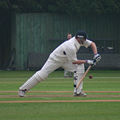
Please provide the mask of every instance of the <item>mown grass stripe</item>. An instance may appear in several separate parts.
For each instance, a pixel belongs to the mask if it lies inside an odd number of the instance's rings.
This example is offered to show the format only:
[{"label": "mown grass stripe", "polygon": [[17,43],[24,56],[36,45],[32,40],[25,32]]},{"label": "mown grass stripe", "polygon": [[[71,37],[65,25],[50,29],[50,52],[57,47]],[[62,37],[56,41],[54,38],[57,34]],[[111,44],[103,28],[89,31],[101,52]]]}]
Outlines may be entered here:
[{"label": "mown grass stripe", "polygon": [[87,102],[120,102],[120,100],[28,100],[30,101],[27,100],[25,101],[0,101],[0,103],[74,103]]},{"label": "mown grass stripe", "polygon": [[[73,93],[73,91],[29,91],[29,93]],[[120,93],[120,91],[84,91],[87,93]],[[18,93],[18,91],[0,91],[0,93]]]}]

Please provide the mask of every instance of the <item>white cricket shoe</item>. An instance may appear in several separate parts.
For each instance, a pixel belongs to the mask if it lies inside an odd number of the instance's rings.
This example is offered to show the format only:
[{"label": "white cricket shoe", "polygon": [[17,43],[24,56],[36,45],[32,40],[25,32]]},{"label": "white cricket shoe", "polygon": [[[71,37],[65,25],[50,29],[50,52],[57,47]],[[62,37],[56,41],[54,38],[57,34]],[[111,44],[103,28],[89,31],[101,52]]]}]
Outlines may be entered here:
[{"label": "white cricket shoe", "polygon": [[76,93],[75,91],[74,96],[76,97],[86,97],[88,95],[82,91],[80,93]]},{"label": "white cricket shoe", "polygon": [[27,91],[28,90],[19,90],[18,94],[19,96],[20,97],[24,97]]}]

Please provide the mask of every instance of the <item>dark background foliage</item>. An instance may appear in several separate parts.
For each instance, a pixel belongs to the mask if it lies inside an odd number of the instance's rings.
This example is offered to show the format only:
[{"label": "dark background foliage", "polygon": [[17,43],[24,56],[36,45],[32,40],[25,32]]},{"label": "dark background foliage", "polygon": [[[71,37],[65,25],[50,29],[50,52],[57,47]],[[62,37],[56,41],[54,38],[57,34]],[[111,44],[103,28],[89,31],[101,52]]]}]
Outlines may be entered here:
[{"label": "dark background foliage", "polygon": [[42,12],[57,13],[74,14],[87,14],[91,13],[106,14],[115,14],[120,12],[120,1],[118,0],[0,0],[0,10],[7,10],[19,12]]}]

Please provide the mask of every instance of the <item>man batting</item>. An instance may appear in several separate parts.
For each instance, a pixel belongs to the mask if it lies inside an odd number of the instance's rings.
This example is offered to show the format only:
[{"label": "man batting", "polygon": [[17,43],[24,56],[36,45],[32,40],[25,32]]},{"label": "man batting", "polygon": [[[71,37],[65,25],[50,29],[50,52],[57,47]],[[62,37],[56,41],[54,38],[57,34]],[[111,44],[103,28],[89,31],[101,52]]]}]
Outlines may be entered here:
[{"label": "man batting", "polygon": [[[57,68],[62,67],[66,70],[69,71],[74,72],[74,96],[86,96],[86,93],[83,92],[83,82],[81,82],[79,87],[76,90],[76,86],[78,82],[84,73],[84,64],[86,63],[92,65],[96,64],[96,62],[100,61],[101,57],[98,53],[97,50],[97,48],[95,43],[87,39],[87,37],[86,32],[80,31],[76,33],[75,37],[72,37],[70,40],[66,41],[57,47],[50,55],[48,59],[42,68],[38,71],[22,85],[19,89],[18,95],[21,97],[24,97],[26,92],[28,91],[40,82],[46,79],[50,73],[57,69]],[[79,49],[82,46],[86,47],[86,48],[90,46],[91,47],[94,54],[93,60],[78,60],[76,54]],[[67,63],[71,64],[70,65],[70,67],[68,66],[63,66]]]}]

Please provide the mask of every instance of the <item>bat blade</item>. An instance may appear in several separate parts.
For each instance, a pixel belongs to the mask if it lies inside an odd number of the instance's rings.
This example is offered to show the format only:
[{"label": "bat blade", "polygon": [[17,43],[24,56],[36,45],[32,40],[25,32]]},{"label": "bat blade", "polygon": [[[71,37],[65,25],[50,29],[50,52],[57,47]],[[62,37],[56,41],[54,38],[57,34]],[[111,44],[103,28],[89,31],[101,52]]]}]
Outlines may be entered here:
[{"label": "bat blade", "polygon": [[80,85],[80,84],[84,79],[91,68],[93,66],[90,65],[87,69],[86,71],[81,78],[78,83],[76,87],[77,89]]}]

